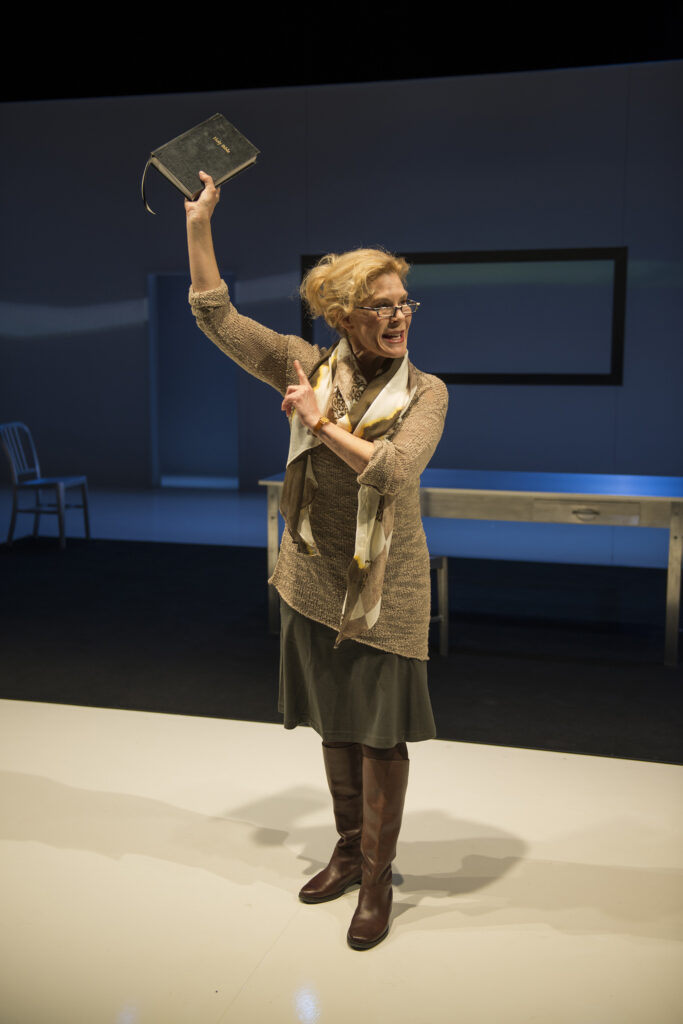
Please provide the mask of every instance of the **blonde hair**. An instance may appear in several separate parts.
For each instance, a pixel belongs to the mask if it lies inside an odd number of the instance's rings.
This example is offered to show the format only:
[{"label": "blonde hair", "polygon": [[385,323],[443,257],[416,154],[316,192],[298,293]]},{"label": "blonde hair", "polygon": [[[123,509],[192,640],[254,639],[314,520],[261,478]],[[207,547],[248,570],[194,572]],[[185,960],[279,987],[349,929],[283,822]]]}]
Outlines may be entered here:
[{"label": "blonde hair", "polygon": [[404,285],[410,268],[409,264],[401,257],[380,249],[359,248],[342,254],[328,254],[321,258],[317,264],[306,273],[300,288],[301,297],[307,305],[313,318],[322,316],[331,327],[342,332],[341,322],[355,307],[364,303],[372,293],[372,284],[376,278],[385,273],[396,273]]}]

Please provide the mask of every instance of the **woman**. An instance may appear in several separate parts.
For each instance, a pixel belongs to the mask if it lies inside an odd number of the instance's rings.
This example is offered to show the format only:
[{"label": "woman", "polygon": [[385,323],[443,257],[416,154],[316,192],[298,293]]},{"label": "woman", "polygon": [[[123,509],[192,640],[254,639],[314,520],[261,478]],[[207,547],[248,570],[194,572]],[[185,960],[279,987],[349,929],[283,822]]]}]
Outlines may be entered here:
[{"label": "woman", "polygon": [[287,524],[272,582],[281,596],[280,708],[286,729],[306,723],[322,736],[324,761],[339,838],[328,866],[305,885],[299,895],[306,904],[339,898],[349,886],[360,883],[358,904],[346,938],[353,949],[369,949],[388,934],[392,899],[391,868],[401,823],[408,776],[407,742],[435,737],[426,673],[430,596],[429,559],[420,515],[419,479],[441,436],[447,407],[447,388],[438,378],[419,372],[407,358],[407,337],[417,303],[410,303],[404,286],[409,265],[384,251],[363,249],[323,259],[305,278],[300,291],[314,316],[321,315],[341,335],[338,343],[326,352],[296,337],[280,335],[239,314],[231,304],[214,257],[210,221],[220,195],[209,175],[200,172],[205,188],[196,202],[185,201],[192,286],[189,299],[201,330],[242,367],[283,394],[282,409],[290,419],[290,445],[281,508]]}]

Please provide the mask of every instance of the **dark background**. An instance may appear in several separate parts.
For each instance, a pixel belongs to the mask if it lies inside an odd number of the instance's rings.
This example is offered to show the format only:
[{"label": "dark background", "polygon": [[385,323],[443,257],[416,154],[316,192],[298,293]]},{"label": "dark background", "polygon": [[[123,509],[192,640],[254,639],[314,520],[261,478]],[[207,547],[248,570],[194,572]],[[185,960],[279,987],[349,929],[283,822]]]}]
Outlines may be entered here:
[{"label": "dark background", "polygon": [[[623,387],[451,385],[448,424],[433,465],[462,468],[675,475],[683,471],[683,433],[680,429],[683,209],[681,198],[683,63],[676,59],[678,18],[668,6],[632,25],[595,29],[576,8],[551,22],[465,18],[457,9],[455,26],[421,12],[420,23],[385,12],[329,27],[290,13],[262,16],[199,12],[155,30],[120,16],[86,42],[63,27],[48,46],[49,25],[34,56],[41,73],[12,75],[0,113],[5,150],[0,181],[3,235],[0,287],[0,405],[3,420],[20,419],[31,423],[46,473],[77,467],[95,485],[145,487],[155,482],[158,371],[150,344],[149,274],[187,273],[183,213],[177,194],[157,175],[149,187],[158,217],[146,214],[139,199],[139,178],[149,150],[217,110],[226,112],[263,150],[258,166],[226,188],[216,219],[217,254],[222,271],[233,274],[239,310],[285,333],[301,330],[295,292],[302,254],[379,244],[400,252],[627,246],[629,255]],[[238,374],[238,475],[243,489],[282,467],[287,442],[276,395]],[[187,310],[177,320],[186,344],[188,384],[197,346],[206,345]],[[411,358],[421,366],[418,319],[411,338]],[[468,346],[454,323],[447,323],[453,345]],[[208,443],[220,444],[221,431],[208,429]],[[224,359],[225,391],[234,386]]]},{"label": "dark background", "polygon": [[59,11],[43,11],[32,30],[29,64],[6,75],[3,94],[7,101],[196,92],[485,74],[677,59],[683,56],[683,15],[680,4],[669,2],[607,12],[588,4],[521,11],[505,5],[422,5],[419,9],[367,5],[362,8],[319,7],[312,12],[302,7],[177,10],[151,22],[140,8],[121,5],[102,23]]}]

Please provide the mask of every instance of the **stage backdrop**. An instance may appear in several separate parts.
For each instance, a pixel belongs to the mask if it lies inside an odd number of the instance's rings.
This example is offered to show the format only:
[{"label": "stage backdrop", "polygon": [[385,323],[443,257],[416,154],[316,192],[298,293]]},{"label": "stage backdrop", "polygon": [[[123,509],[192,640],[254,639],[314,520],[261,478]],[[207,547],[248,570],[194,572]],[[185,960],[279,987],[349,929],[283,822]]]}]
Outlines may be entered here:
[{"label": "stage backdrop", "polygon": [[[3,260],[0,291],[0,421],[24,419],[34,430],[45,472],[86,472],[93,484],[140,487],[155,480],[159,419],[149,315],[149,275],[187,273],[182,200],[161,177],[149,178],[149,196],[158,216],[146,214],[139,196],[139,178],[149,151],[215,111],[225,112],[263,152],[257,166],[226,186],[215,217],[216,251],[241,311],[286,334],[302,329],[296,292],[303,255],[378,244],[400,252],[425,253],[537,250],[628,249],[622,384],[466,380],[451,384],[448,423],[433,465],[462,468],[675,475],[683,472],[681,416],[683,291],[682,133],[683,61],[400,82],[10,104],[1,105]],[[478,370],[480,345],[504,371],[585,367],[609,370],[605,336],[611,313],[597,292],[595,344],[582,333],[583,306],[574,327],[550,304],[550,326],[538,329],[527,353],[517,325],[498,312],[479,333],[479,319],[456,274],[450,303],[439,298],[439,316],[416,314],[409,351],[419,367],[422,349],[454,356],[451,366]],[[288,435],[277,394],[240,373],[226,376],[226,397],[237,419],[212,420],[203,433],[197,405],[197,472],[205,473],[207,447],[236,449],[240,487],[254,489],[258,478],[283,468]],[[183,376],[206,342],[182,302],[173,315],[184,320],[185,353],[175,354],[168,394],[182,390]],[[233,430],[229,446],[220,434]]]}]

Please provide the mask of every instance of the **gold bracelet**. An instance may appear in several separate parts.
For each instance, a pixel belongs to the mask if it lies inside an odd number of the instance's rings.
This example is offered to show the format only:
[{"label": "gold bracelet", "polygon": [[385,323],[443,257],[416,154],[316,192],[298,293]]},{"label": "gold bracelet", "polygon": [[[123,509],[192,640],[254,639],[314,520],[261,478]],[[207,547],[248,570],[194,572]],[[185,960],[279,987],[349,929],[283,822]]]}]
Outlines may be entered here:
[{"label": "gold bracelet", "polygon": [[317,435],[323,426],[331,422],[330,419],[324,416],[321,416],[317,423],[312,429],[313,433]]}]

